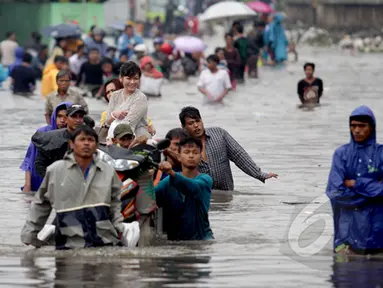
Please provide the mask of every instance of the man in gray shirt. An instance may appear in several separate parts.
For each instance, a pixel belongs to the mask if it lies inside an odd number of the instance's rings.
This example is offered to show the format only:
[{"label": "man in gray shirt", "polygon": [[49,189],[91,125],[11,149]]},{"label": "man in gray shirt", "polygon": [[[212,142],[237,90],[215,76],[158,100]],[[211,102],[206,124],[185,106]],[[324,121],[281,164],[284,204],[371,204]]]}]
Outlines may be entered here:
[{"label": "man in gray shirt", "polygon": [[250,176],[264,182],[268,179],[279,177],[274,173],[266,173],[261,170],[251,158],[241,145],[225,130],[219,127],[204,128],[200,113],[195,107],[184,107],[179,115],[180,120],[183,128],[187,131],[189,135],[200,139],[203,144],[202,159],[198,169],[202,173],[210,175],[213,179],[213,189],[224,190],[234,190],[234,183],[232,173],[230,166],[230,161],[234,162],[236,166]]}]

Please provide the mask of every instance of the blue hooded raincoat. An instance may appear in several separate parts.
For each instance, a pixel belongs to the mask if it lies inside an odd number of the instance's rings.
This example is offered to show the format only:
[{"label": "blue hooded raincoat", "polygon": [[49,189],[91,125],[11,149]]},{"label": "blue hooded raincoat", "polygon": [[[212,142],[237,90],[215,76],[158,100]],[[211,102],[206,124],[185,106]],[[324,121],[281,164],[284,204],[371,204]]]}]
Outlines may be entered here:
[{"label": "blue hooded raincoat", "polygon": [[17,47],[15,50],[15,62],[8,67],[8,74],[11,75],[12,70],[17,66],[21,65],[23,62],[24,49],[21,47]]},{"label": "blue hooded raincoat", "polygon": [[[371,109],[366,106],[360,106],[353,111],[351,116],[369,116],[372,120],[374,125],[372,134],[366,143],[361,144],[354,141],[352,134],[350,143],[342,146],[337,149],[334,154],[326,192],[331,201],[334,217],[334,249],[342,244],[349,245],[355,251],[365,252],[383,248],[383,184],[380,182],[383,178],[383,162],[382,145],[376,144],[376,139],[375,118]],[[347,188],[344,184],[344,180],[356,180],[356,185],[352,188]]]},{"label": "blue hooded raincoat", "polygon": [[[20,169],[26,172],[29,171],[31,175],[31,190],[34,192],[38,190],[43,180],[43,178],[36,173],[35,169],[34,164],[37,154],[37,150],[34,144],[31,142],[28,148],[25,158],[20,167]],[[70,102],[62,102],[55,108],[54,112],[51,117],[51,125],[43,126],[36,131],[41,132],[45,132],[54,130],[58,129],[56,122],[57,112],[57,108],[65,104],[67,108],[73,104]],[[23,186],[21,189],[23,190]]]},{"label": "blue hooded raincoat", "polygon": [[281,14],[275,14],[273,18],[273,22],[271,23],[267,32],[265,36],[266,42],[270,45],[274,52],[276,62],[282,62],[287,60],[287,52],[288,42],[282,22],[284,20],[285,16]]}]

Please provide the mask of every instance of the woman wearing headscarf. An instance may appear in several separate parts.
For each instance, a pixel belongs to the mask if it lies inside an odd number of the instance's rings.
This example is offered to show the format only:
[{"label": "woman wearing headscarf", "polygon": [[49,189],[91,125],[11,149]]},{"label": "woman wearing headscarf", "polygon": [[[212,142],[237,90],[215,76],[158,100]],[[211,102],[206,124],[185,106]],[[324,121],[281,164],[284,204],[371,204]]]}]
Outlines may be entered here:
[{"label": "woman wearing headscarf", "polygon": [[[21,190],[25,192],[34,192],[38,190],[43,180],[36,172],[34,167],[34,163],[37,155],[37,150],[33,143],[31,142],[28,148],[25,158],[20,167],[21,170],[25,171],[25,183]],[[51,124],[40,128],[36,131],[41,132],[45,132],[65,128],[67,123],[66,122],[66,111],[68,107],[73,104],[70,102],[61,102],[55,109],[52,115],[51,120]]]}]

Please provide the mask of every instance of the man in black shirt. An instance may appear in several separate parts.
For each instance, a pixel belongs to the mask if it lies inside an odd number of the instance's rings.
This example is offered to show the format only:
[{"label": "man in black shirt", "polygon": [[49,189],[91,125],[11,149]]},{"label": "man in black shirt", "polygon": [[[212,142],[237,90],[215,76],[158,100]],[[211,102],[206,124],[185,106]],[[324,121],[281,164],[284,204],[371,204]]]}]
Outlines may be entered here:
[{"label": "man in black shirt", "polygon": [[37,75],[31,65],[33,59],[30,53],[25,53],[22,60],[22,64],[15,67],[12,71],[10,76],[12,80],[13,93],[21,95],[31,95],[35,88],[35,84]]},{"label": "man in black shirt", "polygon": [[315,65],[314,63],[306,63],[304,66],[304,71],[306,75],[306,78],[299,81],[298,83],[297,92],[302,104],[315,103],[319,103],[319,100],[323,93],[323,82],[320,78],[314,77]]},{"label": "man in black shirt", "polygon": [[100,53],[96,48],[90,48],[88,56],[88,61],[82,64],[77,80],[77,86],[82,83],[84,89],[91,92],[92,96],[96,96],[97,98],[101,97],[102,88],[103,82],[103,73],[101,60]]}]

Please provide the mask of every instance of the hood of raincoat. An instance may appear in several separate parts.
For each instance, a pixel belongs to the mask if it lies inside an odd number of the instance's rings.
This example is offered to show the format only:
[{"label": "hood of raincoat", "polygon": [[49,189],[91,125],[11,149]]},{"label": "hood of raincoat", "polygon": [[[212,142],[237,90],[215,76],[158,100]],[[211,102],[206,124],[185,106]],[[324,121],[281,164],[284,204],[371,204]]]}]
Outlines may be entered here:
[{"label": "hood of raincoat", "polygon": [[22,60],[24,52],[24,49],[21,47],[17,47],[15,50],[15,62],[8,67],[8,71],[10,75],[13,70],[14,68],[22,64]]},{"label": "hood of raincoat", "polygon": [[63,102],[59,104],[59,105],[55,107],[54,112],[53,114],[52,112],[51,121],[51,125],[49,125],[53,128],[50,130],[54,130],[58,129],[56,122],[57,116],[58,108],[64,105],[65,105],[67,110],[72,104],[72,102]]},{"label": "hood of raincoat", "polygon": [[366,143],[360,144],[354,141],[354,139],[350,131],[351,143],[358,145],[363,145],[363,146],[367,145],[376,144],[376,120],[374,115],[372,111],[369,107],[362,105],[353,110],[350,116],[350,124],[351,122],[351,118],[357,116],[367,116],[371,118],[372,120],[373,125],[373,129],[372,133],[370,137],[367,141]]},{"label": "hood of raincoat", "polygon": [[58,70],[55,64],[53,63],[51,64],[47,64],[43,71],[43,75],[46,75],[50,73],[50,72],[54,70]]},{"label": "hood of raincoat", "polygon": [[149,56],[144,56],[141,60],[140,64],[140,68],[143,69],[145,65],[150,63],[153,67],[153,61],[151,57]]},{"label": "hood of raincoat", "polygon": [[277,15],[276,13],[273,17],[273,22],[276,23],[280,23],[285,19],[285,15],[281,14],[283,13],[278,13]]},{"label": "hood of raincoat", "polygon": [[[25,171],[29,171],[31,174],[31,187],[32,191],[37,191],[39,188],[42,182],[43,178],[38,175],[37,174],[34,167],[34,163],[37,155],[37,150],[35,146],[31,143],[28,148],[27,153],[20,167],[21,170]],[[70,102],[61,102],[55,109],[53,115],[52,113],[51,121],[51,125],[44,126],[38,129],[37,132],[46,132],[50,131],[58,129],[57,128],[56,122],[57,112],[57,108],[63,105],[66,105],[67,109],[72,103]]]},{"label": "hood of raincoat", "polygon": [[24,53],[24,49],[21,47],[17,47],[15,50],[15,55],[16,59],[21,61],[23,57]]}]

